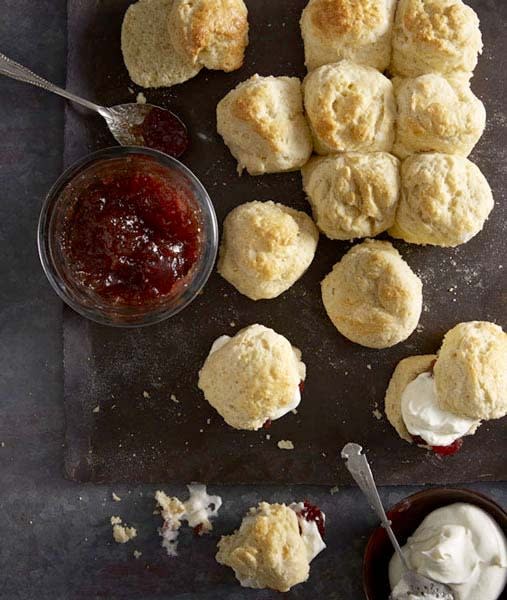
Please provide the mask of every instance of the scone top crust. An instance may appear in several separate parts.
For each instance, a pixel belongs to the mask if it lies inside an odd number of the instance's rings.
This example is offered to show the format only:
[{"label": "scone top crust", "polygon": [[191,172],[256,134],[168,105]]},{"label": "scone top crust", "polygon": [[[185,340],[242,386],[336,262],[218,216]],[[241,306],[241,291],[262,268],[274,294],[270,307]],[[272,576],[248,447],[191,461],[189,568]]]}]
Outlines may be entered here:
[{"label": "scone top crust", "polygon": [[399,194],[400,181],[399,174],[399,161],[393,156],[385,152],[369,153],[350,152],[323,157],[314,157],[302,168],[303,186],[313,210],[313,215],[319,229],[330,238],[345,240],[357,238],[375,236],[393,225]]},{"label": "scone top crust", "polygon": [[218,268],[219,273],[242,293],[254,300],[274,298],[288,289],[306,270],[314,258],[319,235],[317,228],[309,216],[304,213],[277,203],[253,201],[239,206],[232,210],[225,219]]},{"label": "scone top crust", "polygon": [[268,588],[282,592],[288,591],[291,587],[308,579],[309,573],[309,565],[305,546],[299,530],[298,520],[295,511],[283,504],[269,504],[261,501],[257,508],[252,508],[243,520],[239,529],[231,535],[222,537],[218,544],[217,561],[234,569],[237,578],[246,586],[259,589]]},{"label": "scone top crust", "polygon": [[221,100],[217,107],[217,128],[234,157],[238,160],[238,170],[240,174],[245,167],[251,175],[295,170],[304,165],[310,157],[312,150],[311,134],[303,112],[301,84],[298,78],[290,77],[263,77],[256,75],[241,83]]},{"label": "scone top crust", "polygon": [[393,36],[393,53],[391,69],[393,74],[408,77],[415,77],[422,74],[433,72],[447,74],[458,72],[471,74],[477,63],[478,54],[482,51],[482,41],[479,25],[479,20],[475,11],[460,0],[400,0],[397,8]]},{"label": "scone top crust", "polygon": [[242,330],[207,358],[199,374],[199,387],[204,393],[206,399],[219,413],[229,425],[237,429],[254,430],[260,429],[268,419],[276,418],[276,414],[293,403],[294,395],[301,381],[305,379],[306,369],[304,363],[300,361],[301,354],[285,337],[266,327],[256,324]]},{"label": "scone top crust", "polygon": [[143,87],[148,88],[168,87],[185,81],[195,76],[201,70],[201,65],[196,65],[188,58],[182,57],[175,49],[171,41],[167,26],[168,19],[174,0],[139,0],[128,8],[123,21],[121,35],[121,44],[124,60],[132,81]]},{"label": "scone top crust", "polygon": [[388,232],[393,237],[400,238],[410,243],[435,245],[445,247],[454,247],[468,241],[481,230],[494,205],[493,195],[486,179],[477,166],[466,158],[455,155],[430,153],[412,155],[403,161],[401,170],[402,190],[394,225]]},{"label": "scone top crust", "polygon": [[398,110],[396,138],[392,153],[401,158],[420,152],[438,152],[468,156],[484,131],[486,120],[486,112],[483,104],[471,91],[468,81],[461,77],[446,78],[437,74],[426,74],[413,79],[394,78],[393,82]]},{"label": "scone top crust", "polygon": [[388,242],[373,240],[367,240],[361,244],[354,246],[334,267],[332,271],[322,282],[322,296],[325,308],[331,320],[340,333],[352,341],[371,348],[384,348],[392,346],[406,339],[416,328],[422,308],[422,283],[393,246]]},{"label": "scone top crust", "polygon": [[499,418],[507,415],[507,335],[500,326],[487,322],[475,321],[458,324],[446,334],[434,368],[435,384],[440,405],[444,409],[469,418],[485,420]]},{"label": "scone top crust", "polygon": [[385,70],[389,64],[391,51],[391,33],[394,14],[395,0],[310,0],[302,13],[301,22],[301,29],[305,47],[305,63],[309,71],[325,64],[333,63],[341,59],[351,59],[358,63],[374,67],[381,71]]},{"label": "scone top crust", "polygon": [[240,68],[243,64],[245,48],[248,44],[248,12],[243,0],[175,0],[169,16],[169,33],[173,43],[178,52],[194,64],[199,64],[211,69],[232,71]]},{"label": "scone top crust", "polygon": [[316,151],[321,154],[350,151],[390,151],[394,140],[395,101],[391,81],[376,70],[347,60],[322,66],[309,73],[303,82],[305,108],[313,135]]},{"label": "scone top crust", "polygon": [[422,373],[430,371],[438,355],[421,355],[407,357],[399,362],[394,371],[388,386],[385,397],[385,408],[386,416],[401,438],[411,443],[413,440],[411,435],[407,429],[403,419],[401,406],[403,393],[408,385]]}]

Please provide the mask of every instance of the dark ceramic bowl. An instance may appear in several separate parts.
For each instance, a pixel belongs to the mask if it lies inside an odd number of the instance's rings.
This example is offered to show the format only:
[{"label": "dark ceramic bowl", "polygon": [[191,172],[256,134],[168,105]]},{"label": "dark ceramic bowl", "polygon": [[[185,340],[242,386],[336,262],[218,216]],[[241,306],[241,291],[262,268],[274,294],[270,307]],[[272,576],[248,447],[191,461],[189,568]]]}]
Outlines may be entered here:
[{"label": "dark ceramic bowl", "polygon": [[[407,539],[415,530],[427,515],[441,507],[458,502],[468,503],[477,506],[494,518],[507,537],[507,513],[500,506],[490,499],[476,492],[464,489],[433,488],[419,492],[404,499],[387,512],[387,516],[391,520],[393,529],[401,545],[405,544]],[[363,586],[367,600],[387,600],[390,593],[388,574],[388,566],[394,550],[383,527],[377,527],[370,537],[365,551],[363,565]]]}]

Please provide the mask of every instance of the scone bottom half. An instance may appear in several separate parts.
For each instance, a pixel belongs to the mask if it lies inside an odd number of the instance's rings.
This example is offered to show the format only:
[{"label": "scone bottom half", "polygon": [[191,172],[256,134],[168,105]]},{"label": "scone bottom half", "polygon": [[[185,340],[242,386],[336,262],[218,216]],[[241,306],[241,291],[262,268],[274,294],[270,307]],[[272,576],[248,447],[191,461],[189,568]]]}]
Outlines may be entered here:
[{"label": "scone bottom half", "polygon": [[[458,324],[446,334],[438,355],[412,356],[402,360],[395,369],[386,392],[385,401],[386,416],[402,439],[433,450],[437,454],[445,456],[453,454],[461,448],[464,436],[473,435],[484,420],[504,417],[507,413],[507,336],[497,324],[478,321]],[[446,441],[440,445],[437,440]]]},{"label": "scone bottom half", "polygon": [[217,562],[232,568],[242,586],[257,589],[269,588],[281,592],[287,592],[295,585],[307,581],[310,571],[310,563],[326,546],[323,540],[325,529],[325,515],[319,508],[306,501],[289,505],[261,503],[256,507],[251,508],[244,518],[239,529],[229,536],[223,536],[218,544]]},{"label": "scone bottom half", "polygon": [[306,366],[301,360],[301,352],[290,344],[285,337],[262,325],[256,324],[239,331],[234,337],[222,336],[215,341],[200,371],[198,385],[207,400],[232,428],[243,430],[257,430],[295,409],[299,405],[306,373]]}]

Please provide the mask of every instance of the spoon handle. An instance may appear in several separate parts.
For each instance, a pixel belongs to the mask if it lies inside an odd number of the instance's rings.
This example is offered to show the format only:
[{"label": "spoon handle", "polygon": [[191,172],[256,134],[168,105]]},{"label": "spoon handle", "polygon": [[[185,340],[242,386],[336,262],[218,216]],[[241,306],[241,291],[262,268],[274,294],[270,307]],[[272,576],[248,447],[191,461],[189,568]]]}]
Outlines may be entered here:
[{"label": "spoon handle", "polygon": [[362,452],[362,447],[354,443],[347,443],[342,450],[341,455],[345,461],[347,468],[356,482],[367,498],[371,506],[380,518],[382,525],[385,529],[395,550],[399,556],[405,569],[409,571],[409,567],[393,531],[391,527],[391,523],[388,519],[383,507],[369,464],[366,457]]},{"label": "spoon handle", "polygon": [[37,75],[25,67],[0,53],[0,74],[10,77],[17,80],[31,84],[61,96],[94,111],[103,114],[107,109],[75,95],[62,88],[57,86]]}]

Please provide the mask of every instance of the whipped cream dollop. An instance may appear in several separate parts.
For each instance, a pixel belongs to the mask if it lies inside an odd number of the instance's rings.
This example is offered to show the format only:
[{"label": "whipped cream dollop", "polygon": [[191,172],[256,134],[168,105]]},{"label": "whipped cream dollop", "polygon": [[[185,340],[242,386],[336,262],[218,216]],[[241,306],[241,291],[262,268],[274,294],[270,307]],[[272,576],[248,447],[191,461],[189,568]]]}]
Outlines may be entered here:
[{"label": "whipped cream dollop", "polygon": [[[419,573],[449,586],[455,595],[456,600],[498,600],[507,582],[507,541],[496,521],[480,508],[466,503],[456,503],[436,510],[429,514],[409,539],[402,550],[410,567]],[[394,555],[389,564],[389,576],[391,588],[395,587],[402,577],[403,567],[398,556]]]},{"label": "whipped cream dollop", "polygon": [[[323,540],[320,533],[316,521],[305,519],[302,513],[306,508],[303,502],[289,504],[289,506],[297,515],[302,538],[305,546],[309,563],[323,550],[327,547]],[[325,520],[325,514],[321,513],[324,520]]]},{"label": "whipped cream dollop", "polygon": [[[291,411],[297,408],[301,401],[301,392],[298,384],[295,389],[292,401],[288,404],[274,412],[268,417],[272,420],[276,420],[282,417],[287,414]],[[209,355],[210,356],[215,352],[224,346],[231,338],[230,336],[226,335],[222,335],[214,341],[210,350]]]},{"label": "whipped cream dollop", "polygon": [[458,439],[475,432],[476,428],[480,425],[479,421],[460,416],[443,410],[439,407],[434,377],[428,372],[424,372],[408,384],[402,394],[401,405],[402,417],[408,431],[412,435],[421,437],[429,446],[448,446]]}]

